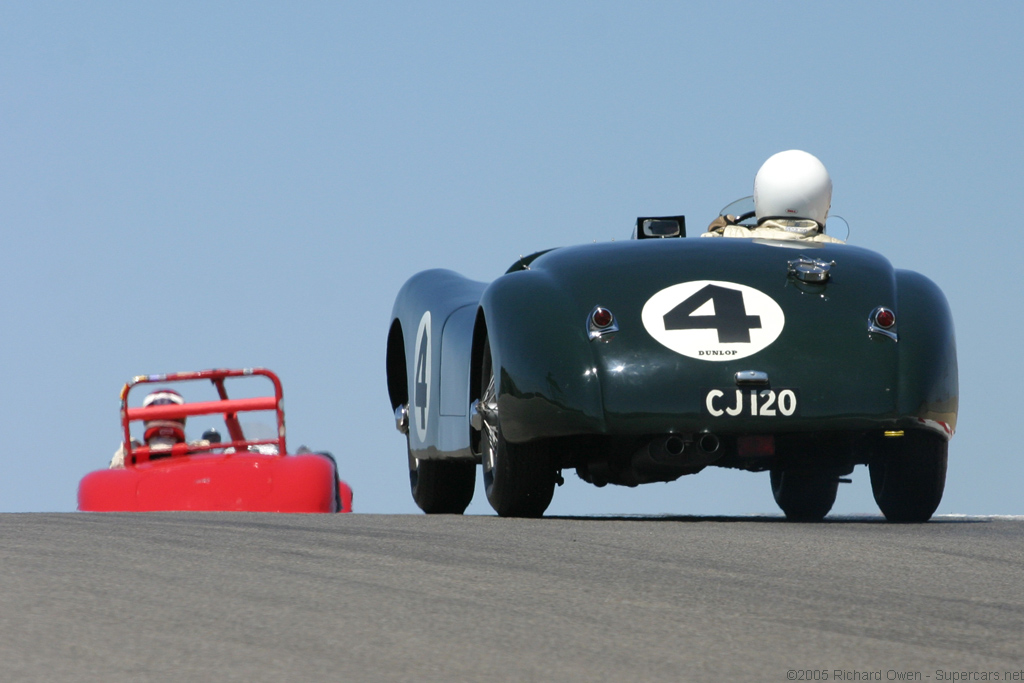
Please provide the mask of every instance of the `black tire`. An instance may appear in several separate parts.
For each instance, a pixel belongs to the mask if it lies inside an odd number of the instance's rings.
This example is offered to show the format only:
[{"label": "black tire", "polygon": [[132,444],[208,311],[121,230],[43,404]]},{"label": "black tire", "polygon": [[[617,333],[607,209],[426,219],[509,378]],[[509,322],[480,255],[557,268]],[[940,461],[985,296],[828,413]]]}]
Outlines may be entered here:
[{"label": "black tire", "polygon": [[886,448],[868,465],[873,494],[877,504],[888,521],[906,523],[919,523],[928,521],[940,504],[944,489],[948,457],[948,442],[939,435],[925,432],[908,432],[904,437],[886,442]]},{"label": "black tire", "polygon": [[833,472],[827,470],[805,469],[771,469],[770,476],[773,496],[776,502],[789,520],[810,522],[822,520],[832,508],[838,491],[839,477]]},{"label": "black tire", "polygon": [[[543,443],[515,444],[507,442],[503,436],[499,417],[496,409],[484,420],[480,442],[481,456],[486,494],[489,502],[498,515],[504,517],[540,517],[551,503],[556,483],[556,471],[549,447]],[[496,405],[496,386],[489,343],[485,338],[481,374],[481,401]]]},{"label": "black tire", "polygon": [[476,465],[473,461],[451,460],[423,460],[417,459],[409,452],[410,482],[413,499],[422,511],[428,514],[463,514],[473,498],[476,478]]},{"label": "black tire", "polygon": [[484,481],[488,501],[500,517],[541,517],[552,500],[556,482],[555,470],[552,464],[549,451],[541,444],[509,444],[501,435],[499,428],[493,467],[484,469]]}]

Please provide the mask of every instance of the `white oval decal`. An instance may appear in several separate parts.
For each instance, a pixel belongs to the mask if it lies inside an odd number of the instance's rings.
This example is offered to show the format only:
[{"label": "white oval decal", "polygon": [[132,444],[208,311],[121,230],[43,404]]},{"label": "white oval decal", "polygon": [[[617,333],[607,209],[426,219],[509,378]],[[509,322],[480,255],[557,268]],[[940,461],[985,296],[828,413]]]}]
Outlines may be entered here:
[{"label": "white oval decal", "polygon": [[657,292],[646,303],[642,312],[642,321],[649,334],[660,343],[672,350],[688,357],[709,361],[723,361],[739,359],[752,355],[772,344],[784,329],[785,317],[781,307],[767,294],[746,285],[722,281],[702,280],[677,284]]},{"label": "white oval decal", "polygon": [[413,419],[418,437],[422,443],[426,440],[430,406],[431,390],[431,363],[432,355],[431,332],[431,314],[427,310],[423,315],[419,324],[416,337],[414,360],[412,407]]}]

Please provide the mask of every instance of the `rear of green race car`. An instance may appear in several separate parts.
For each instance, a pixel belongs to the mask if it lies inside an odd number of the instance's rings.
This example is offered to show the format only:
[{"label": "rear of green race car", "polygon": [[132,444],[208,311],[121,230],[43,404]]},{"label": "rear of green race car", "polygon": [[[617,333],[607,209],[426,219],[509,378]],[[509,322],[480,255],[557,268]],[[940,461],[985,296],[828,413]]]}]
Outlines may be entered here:
[{"label": "rear of green race car", "polygon": [[551,445],[561,467],[574,467],[588,482],[632,485],[674,479],[712,465],[771,471],[775,498],[790,518],[821,518],[832,505],[838,480],[860,462],[871,466],[876,498],[889,519],[927,520],[941,497],[947,441],[955,429],[958,391],[954,334],[947,304],[937,286],[916,273],[896,270],[880,255],[857,247],[728,239],[639,240],[556,250],[535,259],[527,270],[508,274],[491,285],[483,300],[488,335],[499,377],[498,406],[504,438],[515,443]]}]

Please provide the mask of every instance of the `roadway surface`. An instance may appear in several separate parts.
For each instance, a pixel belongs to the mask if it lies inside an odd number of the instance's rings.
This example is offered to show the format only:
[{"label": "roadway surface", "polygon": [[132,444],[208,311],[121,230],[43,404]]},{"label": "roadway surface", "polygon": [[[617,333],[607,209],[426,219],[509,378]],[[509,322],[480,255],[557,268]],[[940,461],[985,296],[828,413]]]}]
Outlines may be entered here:
[{"label": "roadway surface", "polygon": [[0,681],[685,681],[775,681],[826,680],[894,680],[915,671],[924,680],[962,680],[953,673],[1024,673],[1024,518],[939,518],[925,525],[889,525],[876,518],[831,519],[823,524],[790,524],[775,518],[555,518],[522,520],[476,517],[166,513],[158,514],[0,514]]}]

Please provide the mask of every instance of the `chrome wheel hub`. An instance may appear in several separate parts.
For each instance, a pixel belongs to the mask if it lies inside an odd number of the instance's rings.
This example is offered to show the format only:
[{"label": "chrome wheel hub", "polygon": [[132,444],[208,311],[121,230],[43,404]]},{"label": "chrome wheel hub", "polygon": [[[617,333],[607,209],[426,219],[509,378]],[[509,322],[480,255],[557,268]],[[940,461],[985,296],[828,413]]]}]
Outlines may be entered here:
[{"label": "chrome wheel hub", "polygon": [[471,426],[482,433],[480,444],[482,465],[485,473],[491,471],[494,467],[497,444],[498,410],[496,391],[494,377],[492,373],[481,398],[472,404]]}]

